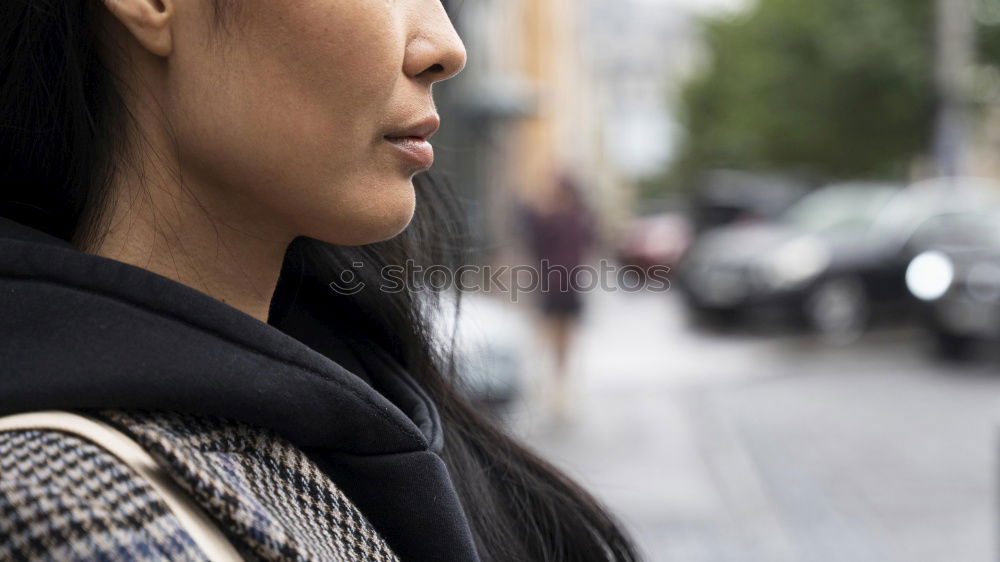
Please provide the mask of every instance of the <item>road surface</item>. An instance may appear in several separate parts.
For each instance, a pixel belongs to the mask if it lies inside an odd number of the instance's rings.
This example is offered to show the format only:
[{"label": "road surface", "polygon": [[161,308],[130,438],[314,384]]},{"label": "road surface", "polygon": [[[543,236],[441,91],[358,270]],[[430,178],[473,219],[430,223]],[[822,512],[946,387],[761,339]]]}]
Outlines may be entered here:
[{"label": "road surface", "polygon": [[984,361],[957,368],[928,359],[919,331],[904,329],[881,331],[848,346],[832,347],[795,335],[710,334],[689,329],[676,295],[601,293],[587,296],[589,307],[572,353],[574,410],[570,421],[562,423],[545,414],[547,362],[544,348],[534,349],[524,405],[511,416],[511,430],[590,489],[622,519],[649,560],[691,562],[893,562],[984,562],[997,559],[995,480],[1000,429],[1000,362]]}]

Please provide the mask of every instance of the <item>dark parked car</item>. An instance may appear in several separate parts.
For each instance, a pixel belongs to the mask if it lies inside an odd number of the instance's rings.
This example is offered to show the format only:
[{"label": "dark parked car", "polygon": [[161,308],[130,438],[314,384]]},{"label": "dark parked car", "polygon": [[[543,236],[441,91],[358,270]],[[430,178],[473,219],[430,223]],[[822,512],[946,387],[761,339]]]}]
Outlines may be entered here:
[{"label": "dark parked car", "polygon": [[835,339],[846,339],[863,332],[875,313],[890,310],[904,313],[911,302],[905,283],[905,271],[925,239],[932,236],[939,223],[951,217],[968,216],[994,205],[1000,195],[1000,187],[987,180],[965,179],[957,180],[930,180],[902,189],[894,185],[863,183],[839,184],[826,187],[809,194],[771,224],[729,227],[708,233],[694,245],[680,269],[680,283],[696,316],[733,317],[749,309],[774,308],[792,312],[816,332]]},{"label": "dark parked car", "polygon": [[957,220],[942,221],[934,238],[923,241],[924,250],[910,262],[906,275],[908,289],[922,305],[923,326],[933,338],[935,354],[947,359],[964,359],[979,343],[1000,341],[1000,213],[986,213]]},{"label": "dark parked car", "polygon": [[808,192],[805,183],[787,177],[732,170],[713,170],[702,173],[696,184],[691,202],[691,215],[694,228],[697,233],[731,224],[773,220]]}]

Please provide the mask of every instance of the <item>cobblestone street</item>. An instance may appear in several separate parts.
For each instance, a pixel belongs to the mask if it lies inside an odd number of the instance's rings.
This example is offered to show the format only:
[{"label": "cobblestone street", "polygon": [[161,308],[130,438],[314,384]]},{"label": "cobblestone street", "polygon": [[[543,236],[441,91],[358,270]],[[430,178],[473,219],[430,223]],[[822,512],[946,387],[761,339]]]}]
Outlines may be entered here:
[{"label": "cobblestone street", "polygon": [[680,303],[662,295],[594,294],[574,351],[574,417],[570,423],[556,424],[543,413],[546,361],[539,360],[531,374],[530,401],[512,420],[512,430],[591,489],[626,521],[650,561],[971,562],[995,560],[995,481],[1000,405],[1000,368],[989,360],[957,368],[929,360],[917,333],[900,329],[874,333],[853,345],[831,348],[798,336],[709,335],[687,329]]}]

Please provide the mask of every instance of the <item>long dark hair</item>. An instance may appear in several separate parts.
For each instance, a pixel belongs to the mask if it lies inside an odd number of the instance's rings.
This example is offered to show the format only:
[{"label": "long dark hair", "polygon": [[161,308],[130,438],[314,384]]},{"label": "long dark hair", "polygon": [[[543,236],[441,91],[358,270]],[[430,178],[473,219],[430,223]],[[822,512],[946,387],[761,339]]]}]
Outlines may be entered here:
[{"label": "long dark hair", "polygon": [[[0,193],[0,214],[87,248],[101,236],[102,213],[113,177],[132,160],[126,150],[136,132],[115,74],[102,56],[99,36],[101,4],[98,0],[5,0],[0,6],[0,172],[3,183]],[[331,323],[349,314],[354,329],[395,356],[436,400],[445,430],[444,456],[466,510],[483,561],[570,560],[636,560],[636,552],[613,518],[588,493],[487,420],[463,398],[453,375],[432,346],[424,299],[434,294],[367,292],[348,297],[329,291],[329,300],[318,313],[330,314]],[[359,260],[367,263],[358,273],[375,275],[383,266],[413,260],[425,263],[448,263],[461,237],[460,215],[446,189],[425,175],[417,178],[418,210],[412,225],[400,236],[387,242],[356,248],[341,247],[299,237],[288,250],[316,283],[335,279],[338,273]],[[220,22],[230,0],[214,0]],[[280,284],[274,299],[287,298]]]}]

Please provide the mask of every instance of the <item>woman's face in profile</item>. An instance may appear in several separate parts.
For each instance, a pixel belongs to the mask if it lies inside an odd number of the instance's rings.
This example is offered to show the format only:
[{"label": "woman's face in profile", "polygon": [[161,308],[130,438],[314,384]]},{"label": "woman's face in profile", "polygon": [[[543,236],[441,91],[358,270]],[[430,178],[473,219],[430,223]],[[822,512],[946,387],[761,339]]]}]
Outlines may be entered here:
[{"label": "woman's face in profile", "polygon": [[426,143],[413,137],[428,137],[437,127],[438,119],[431,91],[432,84],[457,74],[465,64],[465,50],[439,0],[235,0],[222,28],[205,24],[213,19],[211,0],[176,0],[166,99],[183,170],[204,185],[222,191],[213,195],[292,232],[339,244],[364,244],[392,237],[408,225],[414,210],[413,176],[429,166]]}]

